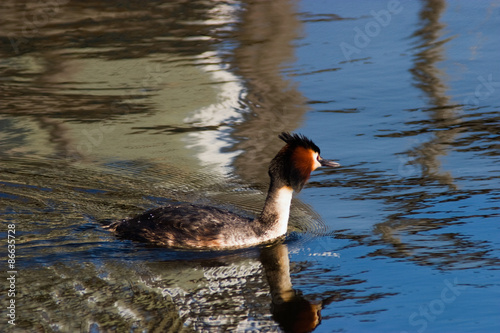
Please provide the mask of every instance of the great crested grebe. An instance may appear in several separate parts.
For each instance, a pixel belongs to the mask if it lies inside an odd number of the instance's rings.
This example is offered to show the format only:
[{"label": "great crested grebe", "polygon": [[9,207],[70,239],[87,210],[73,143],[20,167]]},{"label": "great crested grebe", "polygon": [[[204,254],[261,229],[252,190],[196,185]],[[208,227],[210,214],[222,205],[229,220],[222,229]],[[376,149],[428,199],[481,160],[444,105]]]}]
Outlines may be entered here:
[{"label": "great crested grebe", "polygon": [[208,206],[197,205],[186,203],[174,204],[156,208],[130,219],[121,220],[110,225],[108,229],[112,231],[119,237],[168,247],[183,248],[211,249],[216,250],[247,247],[272,241],[286,234],[293,190],[299,193],[309,178],[312,171],[321,166],[338,167],[338,163],[320,158],[320,148],[309,139],[302,135],[283,132],[279,136],[286,144],[272,160],[269,167],[270,185],[262,212],[257,218],[251,219],[237,215],[226,210]]}]

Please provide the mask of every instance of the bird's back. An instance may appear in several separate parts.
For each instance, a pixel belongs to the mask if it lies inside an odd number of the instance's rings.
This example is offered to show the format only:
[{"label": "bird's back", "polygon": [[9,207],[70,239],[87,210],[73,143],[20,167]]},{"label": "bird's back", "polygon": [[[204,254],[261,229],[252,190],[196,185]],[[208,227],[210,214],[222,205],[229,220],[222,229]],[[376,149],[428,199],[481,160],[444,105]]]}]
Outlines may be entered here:
[{"label": "bird's back", "polygon": [[131,219],[123,220],[110,226],[110,229],[123,238],[165,246],[183,248],[234,248],[242,246],[257,237],[254,220],[240,216],[226,210],[214,207],[180,203],[153,209]]}]

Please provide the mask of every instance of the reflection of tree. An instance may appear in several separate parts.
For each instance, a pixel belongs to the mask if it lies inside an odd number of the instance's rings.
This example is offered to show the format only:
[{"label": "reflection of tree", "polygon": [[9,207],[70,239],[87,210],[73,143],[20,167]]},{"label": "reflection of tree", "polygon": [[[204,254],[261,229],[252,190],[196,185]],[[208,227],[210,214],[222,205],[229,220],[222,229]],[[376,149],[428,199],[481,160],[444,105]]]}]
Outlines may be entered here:
[{"label": "reflection of tree", "polygon": [[275,143],[279,146],[277,136],[283,130],[291,131],[298,126],[306,110],[304,97],[281,72],[284,64],[293,60],[294,47],[292,43],[299,36],[301,24],[295,11],[293,2],[286,0],[277,1],[260,1],[247,3],[237,30],[236,38],[239,44],[234,53],[234,65],[238,72],[243,78],[248,88],[244,101],[251,111],[244,123],[236,126],[235,137],[244,138],[235,148],[243,151],[235,160],[236,173],[246,181],[263,183],[267,182],[267,163],[262,162],[272,160],[274,150],[268,148]]},{"label": "reflection of tree", "polygon": [[454,267],[475,266],[494,261],[488,254],[489,243],[469,240],[468,235],[454,232],[444,233],[438,230],[463,222],[463,217],[444,211],[439,212],[440,207],[482,193],[487,193],[491,190],[473,191],[458,188],[455,180],[449,172],[440,170],[440,158],[456,147],[462,145],[472,145],[475,139],[473,134],[457,139],[458,134],[468,131],[491,132],[492,127],[487,118],[473,121],[467,120],[467,115],[460,113],[461,106],[455,104],[447,93],[448,88],[442,78],[446,76],[439,68],[439,62],[444,59],[445,45],[450,39],[443,39],[443,30],[445,25],[440,21],[445,9],[445,0],[429,0],[424,2],[419,16],[421,24],[412,36],[415,40],[414,66],[411,70],[415,84],[427,99],[429,106],[421,111],[429,118],[405,123],[411,130],[382,135],[379,137],[400,138],[408,137],[416,146],[399,156],[401,163],[398,175],[394,175],[346,168],[342,171],[346,174],[345,186],[366,190],[363,197],[383,198],[394,213],[388,216],[385,222],[376,225],[375,230],[381,239],[354,235],[352,239],[364,244],[377,245],[381,242],[390,246],[380,248],[369,255],[376,256],[382,255],[397,258],[409,258],[422,265],[435,265],[439,267]]},{"label": "reflection of tree", "polygon": [[410,70],[416,82],[415,84],[428,98],[430,106],[427,112],[432,119],[430,124],[433,129],[433,138],[419,145],[407,153],[421,168],[423,177],[441,184],[448,185],[452,190],[456,187],[453,183],[453,178],[449,173],[440,171],[439,156],[446,155],[449,145],[460,130],[455,125],[460,122],[457,118],[457,105],[450,105],[450,97],[446,94],[447,86],[442,80],[443,74],[436,64],[443,60],[444,46],[450,39],[442,39],[442,30],[445,26],[440,21],[441,16],[447,6],[443,0],[426,0],[420,13],[421,27],[413,35],[417,40],[415,48],[420,50],[416,55],[413,68]]}]

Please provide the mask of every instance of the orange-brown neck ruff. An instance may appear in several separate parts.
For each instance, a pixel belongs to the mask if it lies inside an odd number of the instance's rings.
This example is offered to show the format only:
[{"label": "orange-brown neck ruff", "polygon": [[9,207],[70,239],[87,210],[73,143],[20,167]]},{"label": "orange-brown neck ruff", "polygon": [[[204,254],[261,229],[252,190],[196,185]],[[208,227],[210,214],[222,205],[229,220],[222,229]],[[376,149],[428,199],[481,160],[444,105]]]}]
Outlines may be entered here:
[{"label": "orange-brown neck ruff", "polygon": [[296,147],[293,151],[291,158],[292,167],[291,180],[293,186],[296,191],[300,191],[309,178],[311,173],[315,168],[315,161],[314,156],[315,152],[310,149],[302,147]]}]

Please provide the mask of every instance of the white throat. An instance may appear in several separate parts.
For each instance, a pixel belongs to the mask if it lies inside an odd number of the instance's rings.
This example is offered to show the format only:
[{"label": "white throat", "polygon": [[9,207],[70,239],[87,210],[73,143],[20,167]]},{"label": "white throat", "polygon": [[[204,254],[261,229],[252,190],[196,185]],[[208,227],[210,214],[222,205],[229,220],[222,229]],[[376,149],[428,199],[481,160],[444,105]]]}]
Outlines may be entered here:
[{"label": "white throat", "polygon": [[276,195],[273,201],[275,213],[277,214],[278,219],[277,223],[271,232],[276,237],[286,234],[287,230],[290,210],[291,201],[292,197],[293,189],[289,187],[283,187],[278,190]]}]

